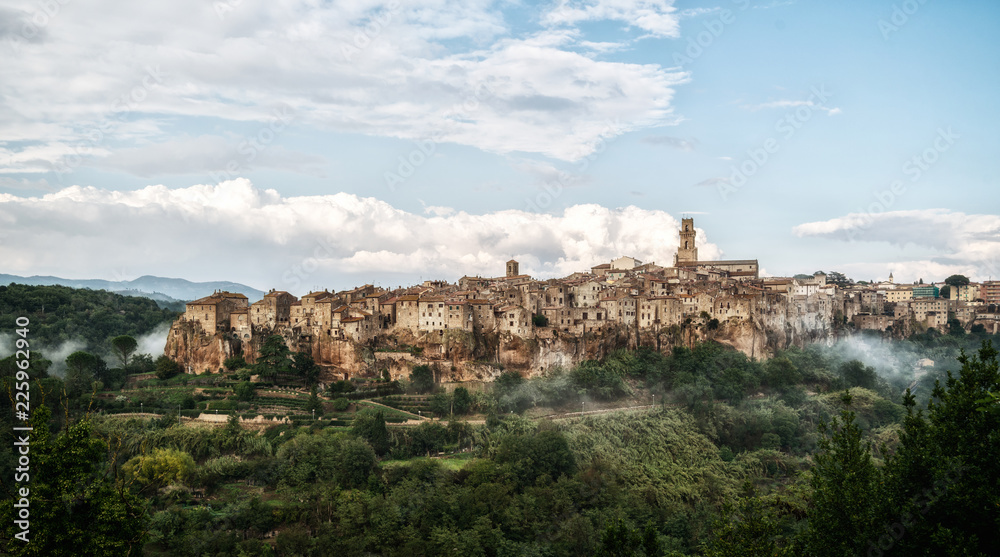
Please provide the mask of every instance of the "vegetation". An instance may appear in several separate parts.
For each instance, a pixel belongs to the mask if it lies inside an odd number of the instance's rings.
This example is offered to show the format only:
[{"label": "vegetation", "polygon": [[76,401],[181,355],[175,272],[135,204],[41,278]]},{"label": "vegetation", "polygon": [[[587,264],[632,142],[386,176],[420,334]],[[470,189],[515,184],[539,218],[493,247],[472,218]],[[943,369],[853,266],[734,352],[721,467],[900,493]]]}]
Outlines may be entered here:
[{"label": "vegetation", "polygon": [[[449,392],[437,384],[433,367],[415,366],[407,395],[381,379],[337,381],[322,394],[309,380],[310,360],[269,339],[254,369],[263,379],[250,381],[245,360],[226,361],[230,375],[190,376],[167,358],[145,363],[134,353],[106,360],[95,350],[81,350],[67,358],[65,378],[49,375],[54,364],[32,350],[29,368],[34,434],[31,447],[31,545],[16,540],[14,497],[0,500],[0,552],[16,555],[70,555],[84,548],[97,555],[542,555],[723,556],[746,555],[989,555],[1000,541],[1000,381],[994,339],[981,331],[959,336],[929,332],[858,351],[840,345],[791,348],[761,362],[712,341],[661,353],[648,348],[612,351],[602,358],[530,378],[507,369],[485,390],[462,385]],[[6,440],[0,450],[0,482],[9,493],[17,464],[11,414],[0,416]],[[141,364],[157,369],[157,379],[134,378],[122,389],[105,361],[134,369]],[[13,393],[17,361],[0,359],[3,392]],[[229,418],[215,427],[190,427],[188,417],[217,412]],[[259,415],[279,420],[258,425],[239,420]],[[893,373],[893,369],[920,370],[920,375]],[[110,354],[114,337],[104,337]]]},{"label": "vegetation", "polygon": [[60,286],[30,286],[13,284],[0,287],[0,331],[14,331],[16,317],[23,316],[30,318],[33,346],[54,348],[70,340],[84,343],[81,350],[101,356],[110,355],[111,339],[124,335],[136,338],[150,333],[158,327],[171,323],[179,314],[165,309],[160,309],[154,301],[147,298],[124,296],[100,290],[78,289]]}]

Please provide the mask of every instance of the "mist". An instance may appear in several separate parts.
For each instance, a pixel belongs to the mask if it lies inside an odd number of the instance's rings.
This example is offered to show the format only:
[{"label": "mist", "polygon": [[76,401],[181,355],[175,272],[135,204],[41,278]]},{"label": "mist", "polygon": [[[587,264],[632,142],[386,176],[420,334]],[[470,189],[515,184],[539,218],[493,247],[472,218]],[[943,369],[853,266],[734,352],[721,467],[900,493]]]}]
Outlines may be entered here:
[{"label": "mist", "polygon": [[[73,339],[65,341],[53,347],[36,342],[29,342],[31,351],[52,362],[48,372],[51,376],[65,377],[66,367],[65,360],[71,353],[85,349],[85,343],[79,340]],[[5,358],[14,354],[16,337],[9,333],[1,333],[0,338],[0,358]]]},{"label": "mist", "polygon": [[150,354],[154,360],[159,356],[164,354],[167,337],[172,323],[163,323],[147,334],[136,338],[138,345],[136,354]]},{"label": "mist", "polygon": [[[39,342],[31,342],[29,337],[30,350],[52,362],[48,372],[53,376],[64,378],[66,371],[66,358],[74,352],[87,349],[85,343],[77,339],[71,339],[54,346],[43,344]],[[136,354],[150,354],[154,359],[163,354],[171,323],[163,323],[151,332],[136,338],[137,344]],[[15,353],[15,341],[17,337],[13,333],[0,333],[0,360]],[[117,367],[118,363],[109,350],[93,353],[100,357],[111,367]]]}]

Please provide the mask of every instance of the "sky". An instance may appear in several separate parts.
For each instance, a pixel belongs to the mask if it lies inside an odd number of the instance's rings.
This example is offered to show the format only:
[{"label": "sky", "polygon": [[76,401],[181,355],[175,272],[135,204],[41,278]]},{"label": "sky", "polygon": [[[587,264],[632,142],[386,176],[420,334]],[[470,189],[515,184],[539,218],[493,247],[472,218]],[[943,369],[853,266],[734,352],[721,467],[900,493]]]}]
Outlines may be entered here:
[{"label": "sky", "polygon": [[10,0],[0,10],[0,273],[128,280],[147,274],[200,281],[225,280],[298,293],[370,283],[390,287],[466,275],[499,276],[510,257],[537,279],[564,276],[623,255],[670,265],[682,216],[695,218],[701,259],[758,259],[766,276],[839,270],[855,280],[939,281],[954,273],[980,280],[1000,278],[1000,133],[1000,33],[1000,3],[993,1],[596,0],[539,2],[448,1],[190,0],[124,3],[107,0]]}]

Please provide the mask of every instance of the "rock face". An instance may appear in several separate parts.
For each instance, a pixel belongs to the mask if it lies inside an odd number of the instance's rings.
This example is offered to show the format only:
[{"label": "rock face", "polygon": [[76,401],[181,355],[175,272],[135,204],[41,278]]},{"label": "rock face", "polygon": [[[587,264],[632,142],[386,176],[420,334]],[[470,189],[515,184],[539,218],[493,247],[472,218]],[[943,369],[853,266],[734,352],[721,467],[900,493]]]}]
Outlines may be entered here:
[{"label": "rock face", "polygon": [[226,358],[240,353],[249,362],[254,362],[265,339],[274,334],[282,335],[291,351],[310,353],[322,369],[321,380],[326,382],[355,377],[380,377],[386,372],[394,379],[407,378],[415,365],[431,365],[440,381],[491,381],[504,369],[516,370],[526,376],[535,376],[557,367],[568,369],[585,360],[598,359],[619,348],[651,347],[667,354],[675,345],[693,347],[697,342],[714,341],[731,346],[752,358],[768,358],[777,350],[830,337],[836,333],[830,322],[814,315],[789,316],[784,312],[759,308],[753,319],[731,319],[712,325],[700,320],[656,331],[622,327],[577,336],[547,327],[534,328],[532,338],[523,338],[507,332],[475,334],[460,329],[414,334],[407,330],[396,329],[390,334],[378,336],[362,344],[346,339],[296,334],[289,330],[255,331],[250,339],[241,340],[227,333],[206,334],[197,323],[181,319],[174,323],[168,336],[165,354],[195,373],[218,372]]},{"label": "rock face", "polygon": [[183,365],[185,372],[192,373],[217,372],[223,365],[225,359],[242,352],[242,346],[239,340],[233,339],[221,334],[207,335],[196,322],[179,320],[172,325],[169,332],[164,352],[167,356]]}]

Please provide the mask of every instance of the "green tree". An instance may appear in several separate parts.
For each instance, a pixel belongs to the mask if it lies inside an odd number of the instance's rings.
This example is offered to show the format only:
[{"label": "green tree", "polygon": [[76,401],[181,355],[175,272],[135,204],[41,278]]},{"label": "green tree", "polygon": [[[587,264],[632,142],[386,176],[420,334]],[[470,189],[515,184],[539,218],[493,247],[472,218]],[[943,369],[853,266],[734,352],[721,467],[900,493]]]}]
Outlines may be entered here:
[{"label": "green tree", "polygon": [[92,383],[106,370],[106,365],[102,359],[85,351],[78,351],[69,355],[66,359],[67,369],[65,383],[67,394],[70,398],[74,398],[92,390]]},{"label": "green tree", "polygon": [[131,364],[131,369],[137,373],[151,373],[155,371],[155,362],[150,354],[137,354],[132,357]]},{"label": "green tree", "polygon": [[241,369],[247,366],[247,363],[243,356],[238,354],[239,355],[230,356],[224,360],[223,365],[228,371],[233,372]]},{"label": "green tree", "polygon": [[820,450],[815,454],[812,481],[812,505],[808,512],[809,526],[804,536],[808,555],[837,557],[864,554],[871,540],[876,539],[877,521],[884,511],[879,491],[881,474],[872,461],[870,446],[863,439],[861,428],[856,424],[854,412],[850,410],[851,395],[846,391],[842,398],[845,407],[840,414],[840,419],[834,418],[831,425],[820,423],[820,431],[823,435],[818,444]]},{"label": "green tree", "polygon": [[85,420],[70,424],[57,437],[50,434],[48,425],[51,415],[45,406],[35,407],[32,415],[30,483],[30,543],[25,544],[13,536],[21,530],[14,525],[18,509],[14,508],[15,499],[5,497],[0,503],[3,533],[0,537],[0,549],[10,555],[59,557],[80,555],[83,549],[87,555],[110,557],[141,554],[149,521],[145,501],[132,491],[128,485],[113,475],[114,468],[106,466],[106,444],[92,435],[90,422]]},{"label": "green tree", "polygon": [[598,557],[639,557],[644,554],[640,552],[642,545],[642,539],[640,533],[626,524],[623,519],[619,518],[608,522],[601,539],[601,543],[597,553]]},{"label": "green tree", "polygon": [[310,398],[307,402],[305,409],[317,416],[322,416],[324,412],[324,408],[322,402],[318,396],[317,390],[315,384],[311,388]]},{"label": "green tree", "polygon": [[887,386],[879,377],[873,367],[864,365],[864,363],[858,360],[852,360],[841,364],[838,368],[838,372],[845,388],[860,387],[885,393]]},{"label": "green tree", "polygon": [[415,391],[419,393],[427,393],[434,389],[435,381],[433,370],[429,365],[418,365],[413,367],[410,376],[410,380]]},{"label": "green tree", "polygon": [[176,375],[181,372],[181,366],[175,361],[165,355],[161,355],[156,359],[155,366],[155,372],[157,377],[162,380],[168,379]]},{"label": "green tree", "polygon": [[473,402],[473,398],[469,390],[464,387],[457,387],[454,391],[453,396],[454,414],[463,415],[468,413],[472,410]]},{"label": "green tree", "polygon": [[548,318],[543,314],[539,313],[532,316],[532,322],[535,327],[547,327],[549,323]]},{"label": "green tree", "polygon": [[315,385],[318,380],[320,369],[311,355],[305,352],[298,352],[293,355],[293,360],[292,369],[295,374],[303,379],[307,385]]},{"label": "green tree", "polygon": [[249,381],[241,381],[234,386],[233,390],[238,400],[246,402],[252,401],[256,394],[255,384]]},{"label": "green tree", "polygon": [[[892,512],[886,516],[875,546],[892,546],[893,554],[908,555],[991,555],[1000,544],[1000,490],[985,487],[1000,485],[1000,412],[982,412],[984,396],[1000,391],[997,352],[990,341],[984,341],[977,354],[969,357],[963,351],[958,359],[962,366],[957,376],[949,371],[945,383],[937,382],[928,405],[926,418],[918,411],[913,397],[907,392],[904,402],[907,412],[899,448],[886,462],[886,491]],[[901,526],[906,536],[897,537]]]},{"label": "green tree", "polygon": [[796,554],[788,543],[781,540],[782,529],[780,522],[781,512],[776,502],[768,501],[756,493],[752,483],[748,481],[744,486],[744,495],[734,504],[727,504],[721,516],[714,525],[713,539],[705,553],[706,557],[780,556]]},{"label": "green tree", "polygon": [[962,286],[970,285],[970,279],[963,275],[957,274],[947,277],[944,281],[946,285],[957,287]]},{"label": "green tree", "polygon": [[780,391],[783,391],[801,382],[802,375],[791,360],[786,357],[774,357],[765,364],[765,380],[769,386]]},{"label": "green tree", "polygon": [[129,335],[120,335],[111,339],[111,343],[114,355],[116,356],[122,369],[128,369],[129,362],[132,356],[138,347],[138,344],[135,338]]},{"label": "green tree", "polygon": [[272,379],[279,374],[287,374],[291,371],[292,362],[290,349],[287,346],[283,337],[279,335],[272,335],[266,339],[259,351],[259,355],[255,367],[257,372],[260,376]]},{"label": "green tree", "polygon": [[176,482],[183,482],[190,479],[195,469],[194,459],[187,453],[178,449],[166,448],[156,448],[150,454],[133,457],[123,466],[123,471],[145,489],[156,490]]},{"label": "green tree", "polygon": [[355,418],[352,424],[352,433],[358,437],[367,441],[378,455],[382,456],[389,452],[389,434],[385,423],[384,412],[380,409],[376,410],[366,409],[355,414]]},{"label": "green tree", "polygon": [[375,451],[368,443],[360,439],[345,439],[340,445],[335,457],[334,468],[339,484],[346,488],[358,488],[366,485],[369,475],[377,469],[377,460]]}]

